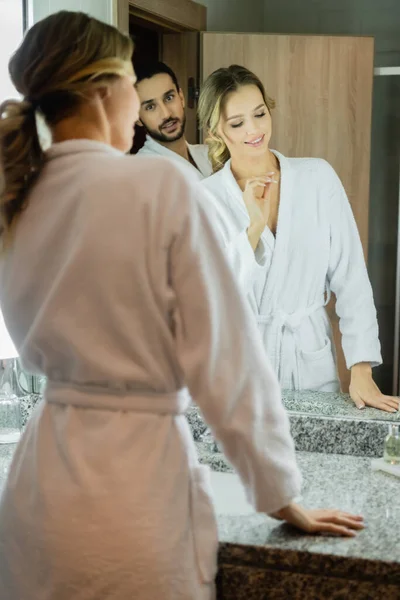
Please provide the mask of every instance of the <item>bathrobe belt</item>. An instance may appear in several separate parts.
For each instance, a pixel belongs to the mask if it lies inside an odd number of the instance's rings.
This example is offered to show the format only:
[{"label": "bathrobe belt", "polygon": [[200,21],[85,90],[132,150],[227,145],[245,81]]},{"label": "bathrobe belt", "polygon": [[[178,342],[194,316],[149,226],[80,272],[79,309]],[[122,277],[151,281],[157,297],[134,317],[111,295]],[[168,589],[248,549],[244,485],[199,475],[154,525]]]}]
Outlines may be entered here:
[{"label": "bathrobe belt", "polygon": [[[325,297],[306,308],[300,309],[290,314],[280,310],[264,315],[257,315],[257,321],[259,325],[270,325],[273,329],[273,335],[275,335],[275,347],[272,359],[273,367],[282,384],[286,380],[283,375],[287,367],[283,358],[283,338],[285,331],[289,331],[294,335],[304,320],[325,306],[329,300],[329,296]],[[293,370],[294,382],[294,386],[296,390],[302,389],[301,380],[301,370],[298,359],[298,354],[299,350],[296,346],[295,357],[296,364]]]},{"label": "bathrobe belt", "polygon": [[140,389],[127,383],[80,383],[48,379],[43,398],[49,403],[98,410],[123,411],[147,413],[161,415],[179,415],[184,414],[191,404],[191,397],[186,387],[174,392],[166,393]]}]

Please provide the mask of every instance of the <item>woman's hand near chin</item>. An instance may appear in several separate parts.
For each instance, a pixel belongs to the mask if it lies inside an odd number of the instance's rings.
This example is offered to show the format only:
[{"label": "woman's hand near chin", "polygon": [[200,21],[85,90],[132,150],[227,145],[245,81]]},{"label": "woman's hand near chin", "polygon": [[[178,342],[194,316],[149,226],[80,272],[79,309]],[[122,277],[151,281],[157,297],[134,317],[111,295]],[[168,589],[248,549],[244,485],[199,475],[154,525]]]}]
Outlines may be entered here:
[{"label": "woman's hand near chin", "polygon": [[250,218],[250,224],[247,230],[249,241],[254,251],[257,246],[262,233],[267,225],[270,213],[270,200],[269,193],[271,186],[275,182],[273,178],[273,172],[264,177],[258,177],[249,179],[245,181],[238,181],[238,184],[244,189],[243,194],[243,199]]}]

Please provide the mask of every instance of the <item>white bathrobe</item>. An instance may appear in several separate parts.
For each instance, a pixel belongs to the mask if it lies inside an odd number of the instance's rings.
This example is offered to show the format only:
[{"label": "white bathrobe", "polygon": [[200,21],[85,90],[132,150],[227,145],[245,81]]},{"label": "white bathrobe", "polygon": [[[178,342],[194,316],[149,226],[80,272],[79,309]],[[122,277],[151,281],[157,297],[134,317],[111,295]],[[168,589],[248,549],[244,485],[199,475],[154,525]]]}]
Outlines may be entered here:
[{"label": "white bathrobe", "polygon": [[280,203],[276,236],[266,226],[255,252],[249,243],[246,231],[250,221],[241,191],[231,171],[230,160],[222,170],[199,184],[211,192],[213,198],[204,200],[204,207],[214,221],[236,276],[255,313],[267,352],[284,389],[305,389],[325,391],[339,391],[339,383],[330,323],[325,308],[332,291],[337,295],[336,309],[340,320],[343,348],[348,368],[359,362],[369,362],[374,366],[381,364],[381,358],[376,311],[357,227],[344,189],[334,170],[324,159],[287,158],[274,151],[280,162],[281,172]]},{"label": "white bathrobe", "polygon": [[204,178],[209,177],[212,173],[212,168],[211,163],[208,157],[208,146],[200,144],[195,145],[187,144],[188,150],[198,168],[197,169],[188,161],[176,153],[156,141],[147,135],[144,146],[139,150],[137,154],[143,156],[161,156],[175,161],[176,165],[183,168],[192,179],[194,181],[200,181]]},{"label": "white bathrobe", "polygon": [[44,400],[31,418],[16,451],[0,506],[0,599],[11,600],[209,600],[214,599],[218,541],[206,467],[199,465],[185,413],[192,396],[243,480],[249,499],[257,510],[270,513],[282,507],[299,494],[300,478],[278,384],[265,354],[251,311],[243,299],[198,197],[206,193],[190,183],[168,160],[154,158],[126,156],[106,145],[88,140],[61,142],[50,149],[44,171],[28,198],[28,204],[19,221],[13,246],[0,264],[0,298],[5,321],[26,369],[49,377]]}]

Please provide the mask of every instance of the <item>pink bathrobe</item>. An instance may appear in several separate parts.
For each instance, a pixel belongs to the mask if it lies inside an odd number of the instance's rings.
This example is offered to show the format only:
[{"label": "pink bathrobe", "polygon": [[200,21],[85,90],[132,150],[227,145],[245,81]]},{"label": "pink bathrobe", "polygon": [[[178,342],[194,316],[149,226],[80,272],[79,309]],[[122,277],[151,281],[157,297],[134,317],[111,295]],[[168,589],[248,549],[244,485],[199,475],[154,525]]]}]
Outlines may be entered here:
[{"label": "pink bathrobe", "polygon": [[184,413],[193,397],[239,474],[255,509],[269,513],[283,507],[299,494],[300,478],[278,384],[266,357],[254,319],[241,296],[213,230],[196,197],[201,193],[166,159],[127,156],[101,143],[78,139],[57,144],[50,149],[44,171],[28,197],[28,206],[19,220],[13,246],[0,263],[0,298],[5,322],[27,369],[48,376],[45,400],[34,413],[17,448],[0,505],[0,599],[11,600],[209,600],[214,599],[218,538],[206,467],[200,466]]}]

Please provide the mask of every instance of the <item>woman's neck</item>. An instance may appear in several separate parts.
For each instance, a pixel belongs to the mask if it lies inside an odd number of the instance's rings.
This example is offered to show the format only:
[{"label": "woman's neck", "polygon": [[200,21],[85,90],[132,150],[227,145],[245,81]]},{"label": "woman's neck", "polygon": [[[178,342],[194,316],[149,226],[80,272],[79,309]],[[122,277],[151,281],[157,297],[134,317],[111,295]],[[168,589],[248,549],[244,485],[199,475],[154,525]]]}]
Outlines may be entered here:
[{"label": "woman's neck", "polygon": [[52,139],[54,143],[75,139],[87,139],[110,144],[110,137],[106,132],[95,125],[91,124],[85,124],[81,122],[73,122],[66,120],[52,128]]},{"label": "woman's neck", "polygon": [[75,113],[63,119],[51,127],[52,137],[54,143],[75,139],[87,139],[100,142],[111,145],[113,141],[111,127],[103,105],[97,94],[91,101],[82,102],[75,112]]},{"label": "woman's neck", "polygon": [[245,157],[231,157],[231,169],[234,176],[237,181],[249,179],[255,177],[263,176],[270,172],[277,174],[280,172],[280,168],[279,161],[275,155],[268,149],[264,154],[258,157],[251,158]]}]

